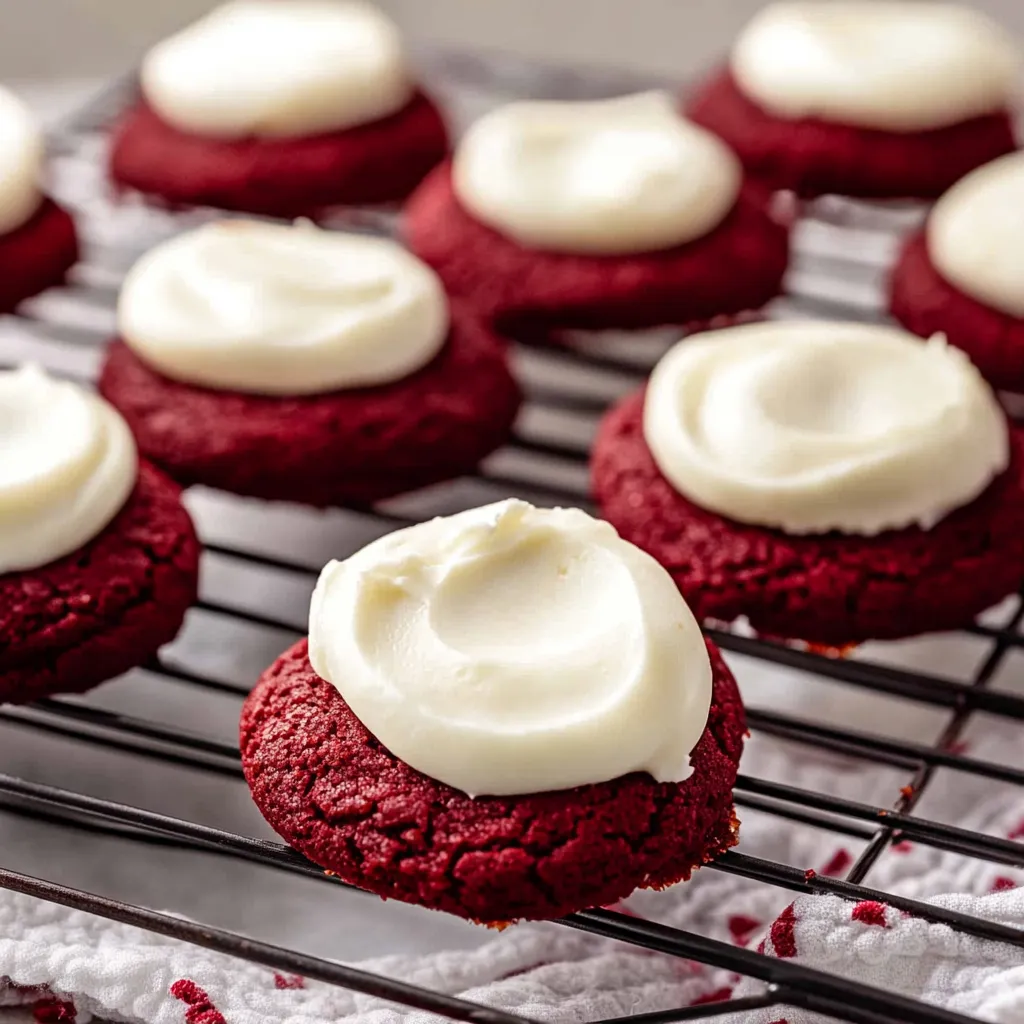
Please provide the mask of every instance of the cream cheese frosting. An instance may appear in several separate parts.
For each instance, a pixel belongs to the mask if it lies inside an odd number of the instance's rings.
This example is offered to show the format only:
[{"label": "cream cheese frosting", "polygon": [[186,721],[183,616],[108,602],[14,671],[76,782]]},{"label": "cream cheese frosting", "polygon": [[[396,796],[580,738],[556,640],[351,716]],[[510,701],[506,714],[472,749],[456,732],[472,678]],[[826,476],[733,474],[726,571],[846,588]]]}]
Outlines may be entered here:
[{"label": "cream cheese frosting", "polygon": [[414,92],[396,26],[381,12],[358,0],[232,0],[153,48],[142,61],[141,86],[147,101],[165,121],[185,132],[221,138],[303,136],[348,128],[385,118],[407,104]]},{"label": "cream cheese frosting", "polygon": [[654,92],[608,100],[585,102],[536,101],[509,104],[488,114],[471,126],[456,150],[452,183],[458,199],[477,219],[529,247],[572,253],[610,255],[665,249],[697,239],[714,229],[735,205],[743,177],[737,157],[713,135],[681,117],[668,94]]},{"label": "cream cheese frosting", "polygon": [[701,631],[666,570],[604,523],[574,509],[542,510],[515,499],[415,525],[381,538],[345,561],[328,563],[318,580],[310,610],[309,656],[316,673],[336,687],[357,717],[393,754],[426,775],[475,796],[550,791],[609,780],[634,771],[646,771],[658,781],[682,781],[691,774],[690,755],[704,731],[711,703],[712,671]]},{"label": "cream cheese frosting", "polygon": [[953,4],[910,0],[799,2],[772,3],[756,15],[741,34],[732,51],[731,70],[742,91],[773,114],[786,118],[816,117],[827,121],[898,132],[925,130],[945,126],[1004,108],[1012,97],[1020,67],[1019,51],[1009,34],[979,11]]},{"label": "cream cheese frosting", "polygon": [[927,246],[932,263],[945,278],[971,297],[1013,317],[1024,318],[1024,153],[1013,153],[980,167],[962,179],[943,195],[931,211],[926,227]]},{"label": "cream cheese frosting", "polygon": [[840,532],[867,535],[918,525],[926,529],[980,494],[1009,463],[1008,426],[997,399],[965,355],[939,337],[926,342],[893,328],[848,323],[781,322],[750,325],[711,332],[679,343],[657,364],[645,396],[643,436],[660,470],[678,492],[702,507],[738,521],[779,528],[793,534]]},{"label": "cream cheese frosting", "polygon": [[300,395],[388,383],[408,376],[430,361],[444,345],[449,323],[447,302],[440,279],[423,263],[391,240],[320,229],[306,222],[291,226],[251,221],[228,221],[209,224],[171,239],[148,252],[127,274],[118,303],[119,334],[147,364],[170,378],[197,385],[266,395]]},{"label": "cream cheese frosting", "polygon": [[42,201],[40,186],[44,154],[42,134],[31,112],[12,92],[0,87],[0,235],[10,233],[25,224],[38,209]]},{"label": "cream cheese frosting", "polygon": [[0,373],[0,573],[38,568],[75,551],[98,535],[122,508],[137,480],[137,455],[133,437],[120,415],[104,400],[71,383],[55,380],[33,365]]}]

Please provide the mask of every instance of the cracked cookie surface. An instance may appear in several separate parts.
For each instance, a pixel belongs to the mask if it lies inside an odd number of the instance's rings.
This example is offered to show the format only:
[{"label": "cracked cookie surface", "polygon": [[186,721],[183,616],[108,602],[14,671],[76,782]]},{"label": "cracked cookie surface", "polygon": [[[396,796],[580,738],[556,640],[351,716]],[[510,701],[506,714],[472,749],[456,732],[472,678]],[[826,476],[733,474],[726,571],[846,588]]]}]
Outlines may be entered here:
[{"label": "cracked cookie surface", "polygon": [[356,718],[336,688],[312,671],[305,639],[286,652],[266,671],[244,705],[241,722],[242,764],[255,801],[270,825],[293,847],[346,882],[377,894],[491,924],[556,917],[584,908],[612,903],[640,887],[662,887],[690,877],[692,870],[737,842],[732,790],[745,733],[745,717],[736,684],[716,649],[708,643],[714,678],[713,700],[707,727],[692,755],[693,775],[683,783],[658,783],[643,772],[569,790],[519,796],[473,798],[413,769],[386,750]]},{"label": "cracked cookie surface", "polygon": [[161,198],[169,204],[209,206],[288,218],[309,215],[336,204],[365,204],[395,201],[407,195],[448,150],[448,135],[441,113],[429,97],[419,91],[405,107],[386,118],[337,131],[299,137],[220,139],[181,132],[164,121],[144,102],[128,111],[114,130],[109,169],[115,185]]},{"label": "cracked cookie surface", "polygon": [[891,273],[889,285],[889,309],[894,318],[911,332],[925,339],[939,332],[953,345],[963,350],[993,387],[1019,393],[1024,391],[1024,319],[1010,315],[985,304],[963,292],[944,278],[931,260],[924,229],[910,236],[905,242]]},{"label": "cracked cookie surface", "polygon": [[481,459],[507,440],[521,399],[502,342],[481,324],[453,310],[449,337],[440,353],[421,370],[390,384],[297,397],[272,397],[209,389],[173,381],[149,368],[121,340],[111,344],[98,387],[127,420],[143,454],[183,484],[200,483],[245,495],[322,506],[367,503],[473,471]]},{"label": "cracked cookie surface", "polygon": [[404,230],[411,250],[440,274],[447,291],[506,328],[637,328],[684,323],[758,308],[779,293],[789,257],[789,228],[769,215],[767,193],[746,186],[723,221],[707,234],[688,243],[663,250],[619,256],[575,255],[527,248],[482,223],[464,209],[454,193],[450,163],[432,172],[409,200],[404,215]]},{"label": "cracked cookie surface", "polygon": [[71,267],[77,262],[79,251],[76,228],[71,215],[47,197],[33,216],[22,226],[0,237],[0,312],[10,312],[23,300],[62,283]]},{"label": "cracked cookie surface", "polygon": [[0,701],[23,703],[55,692],[80,692],[146,661],[160,646],[174,638],[197,592],[199,545],[189,516],[181,502],[179,487],[150,465],[140,463],[137,483],[123,508],[102,532],[77,551],[39,568],[0,575]]},{"label": "cracked cookie surface", "polygon": [[694,504],[675,490],[657,467],[643,436],[643,392],[631,395],[607,414],[599,429],[592,456],[593,491],[603,513],[623,537],[650,553],[669,571],[697,618],[729,622],[745,614],[753,627],[765,634],[838,646],[873,639],[895,638],[961,627],[1020,587],[1024,574],[1024,431],[1011,427],[1011,463],[975,501],[951,513],[931,529],[910,528],[866,537],[834,533],[796,536],[774,529],[735,522]]},{"label": "cracked cookie surface", "polygon": [[783,118],[775,116],[744,95],[728,69],[718,69],[685,100],[685,114],[698,124],[716,133],[735,150],[750,175],[775,189],[788,189],[805,198],[831,194],[871,199],[936,198],[970,170],[1016,148],[1012,116],[1005,110],[982,115],[942,127],[917,131],[893,132],[810,118]]}]

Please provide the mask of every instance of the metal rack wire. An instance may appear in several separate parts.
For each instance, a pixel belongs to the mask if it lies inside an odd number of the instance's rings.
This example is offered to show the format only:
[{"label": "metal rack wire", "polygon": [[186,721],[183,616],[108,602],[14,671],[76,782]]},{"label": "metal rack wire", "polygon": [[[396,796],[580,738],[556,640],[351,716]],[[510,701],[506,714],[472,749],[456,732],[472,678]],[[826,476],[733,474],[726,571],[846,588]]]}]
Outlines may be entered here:
[{"label": "metal rack wire", "polygon": [[[709,868],[801,894],[830,893],[852,901],[876,900],[966,934],[1024,947],[1023,931],[864,885],[878,857],[903,838],[984,861],[1024,867],[1024,844],[914,815],[937,769],[949,769],[1024,788],[1024,770],[962,753],[956,743],[976,713],[1024,720],[1024,697],[989,685],[1012,650],[1024,648],[1022,602],[1000,622],[976,624],[968,632],[989,646],[983,662],[968,680],[956,681],[885,664],[830,657],[724,630],[711,633],[724,650],[861,688],[953,711],[936,743],[891,739],[776,711],[750,709],[751,730],[822,751],[875,761],[905,773],[906,782],[892,806],[879,806],[743,774],[736,783],[737,806],[855,838],[865,845],[841,879],[734,851],[722,856]],[[528,400],[513,443],[486,463],[478,478],[386,505],[378,514],[351,513],[344,540],[353,550],[370,537],[428,515],[514,492],[544,503],[588,504],[585,464],[590,431],[607,402],[639,382],[670,339],[661,331],[645,339],[581,338],[575,349],[521,349],[515,356]],[[132,227],[138,208],[111,206],[103,195],[99,158],[105,128],[133,93],[133,81],[117,82],[54,130],[53,153],[78,183],[65,194],[95,229],[82,266],[67,289],[26,306],[13,333],[0,340],[0,361],[34,358],[58,372],[88,380],[96,370],[121,275],[136,255],[166,233],[211,214],[200,211],[155,222],[147,213],[137,234]],[[899,1020],[919,1024],[963,1023],[961,1016],[714,939],[608,910],[594,909],[565,918],[564,925],[656,951],[728,969],[765,982],[762,994],[630,1018],[652,1024],[701,1019],[768,1006],[796,1006],[862,1024]],[[462,1021],[513,1024],[523,1018],[350,967],[1,868],[0,885],[263,964]],[[128,841],[203,851],[341,885],[284,845],[0,773],[0,809],[75,830],[96,831]],[[870,282],[893,249],[893,229],[915,214],[889,211],[875,225],[862,214],[853,228],[856,246],[812,221],[803,226],[787,296],[774,305],[773,315],[835,315],[866,320],[881,316]],[[57,698],[25,707],[0,708],[0,722],[226,778],[241,778],[237,748],[178,727]],[[446,54],[425,58],[427,76],[461,119],[494,102],[525,95],[568,97],[606,95],[648,84],[626,76],[580,75],[505,59]],[[248,579],[272,576],[300,592],[311,587],[317,564],[288,547],[251,507],[248,528],[205,533],[204,571],[226,567]],[[235,587],[204,594],[196,612],[297,638],[303,628],[298,604],[283,610]],[[146,668],[167,683],[241,698],[248,686],[213,676],[184,657],[163,654]],[[394,219],[386,210],[341,211],[338,222],[370,230],[390,230]],[[835,219],[845,212],[825,209],[822,215]],[[121,234],[105,230],[121,221]]]}]

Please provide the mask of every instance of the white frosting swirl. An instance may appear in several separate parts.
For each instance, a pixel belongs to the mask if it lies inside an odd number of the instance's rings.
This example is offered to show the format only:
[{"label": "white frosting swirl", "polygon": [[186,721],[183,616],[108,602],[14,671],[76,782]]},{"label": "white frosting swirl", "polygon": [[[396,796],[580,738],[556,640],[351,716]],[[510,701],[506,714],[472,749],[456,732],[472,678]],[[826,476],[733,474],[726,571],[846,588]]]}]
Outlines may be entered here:
[{"label": "white frosting swirl", "polygon": [[319,229],[309,223],[287,226],[261,222],[229,221],[209,224],[160,244],[139,260],[126,277],[118,304],[119,332],[129,346],[147,363],[170,378],[202,386],[269,395],[302,395],[392,382],[407,376],[429,362],[445,344],[449,311],[441,282],[430,268],[391,240]]},{"label": "white frosting swirl", "polygon": [[792,534],[839,532],[867,535],[918,524],[927,530],[953,510],[973,500],[1009,463],[1008,426],[996,398],[965,355],[938,338],[926,342],[893,328],[846,323],[782,322],[757,324],[710,332],[675,346],[655,368],[646,396],[643,427],[646,441],[661,472],[679,492],[701,506],[738,521],[776,527]]},{"label": "white frosting swirl", "polygon": [[357,0],[232,0],[150,50],[141,67],[141,84],[146,99],[165,121],[185,132],[222,138],[303,136],[347,128],[382,119],[404,107],[414,93],[396,27],[382,12]]},{"label": "white frosting swirl", "polygon": [[817,117],[827,121],[898,132],[918,131],[949,125],[1005,107],[1011,98],[1020,64],[1016,43],[1000,27],[978,11],[952,4],[901,0],[840,2],[787,2],[771,4],[756,15],[741,34],[732,51],[731,68],[741,90],[769,111],[783,118]]},{"label": "white frosting swirl", "polygon": [[38,568],[77,550],[101,532],[123,506],[137,479],[137,455],[133,437],[120,415],[108,403],[76,385],[52,379],[33,365],[18,370],[0,372],[0,573]]},{"label": "white frosting swirl", "polygon": [[381,538],[344,562],[330,562],[322,572],[310,608],[309,656],[316,673],[335,686],[367,729],[396,756],[425,774],[472,795],[506,795],[563,789],[646,770],[658,781],[680,781],[692,774],[689,756],[704,731],[711,701],[712,671],[700,630],[666,570],[603,523],[578,510],[541,510],[514,499],[413,526]]},{"label": "white frosting swirl", "polygon": [[609,255],[665,249],[699,238],[715,228],[734,206],[743,179],[740,164],[732,152],[713,135],[681,117],[668,94],[654,92],[598,102],[527,102],[511,104],[493,111],[471,126],[455,152],[452,183],[460,201],[476,218],[529,247],[574,253]]},{"label": "white frosting swirl", "polygon": [[926,226],[928,251],[933,264],[944,277],[967,294],[1000,311],[1024,319],[1024,153],[1017,152],[1000,158],[968,174],[943,195],[932,210]]},{"label": "white frosting swirl", "polygon": [[42,134],[31,112],[12,92],[0,87],[0,234],[7,234],[19,228],[31,218],[43,201],[39,184],[42,172],[44,149]]}]

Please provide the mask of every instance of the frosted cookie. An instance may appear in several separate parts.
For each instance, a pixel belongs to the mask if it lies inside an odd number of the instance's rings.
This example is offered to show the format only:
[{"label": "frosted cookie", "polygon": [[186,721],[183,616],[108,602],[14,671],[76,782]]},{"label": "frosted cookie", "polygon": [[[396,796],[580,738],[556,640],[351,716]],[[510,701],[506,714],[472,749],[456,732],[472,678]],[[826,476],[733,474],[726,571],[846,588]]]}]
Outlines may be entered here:
[{"label": "frosted cookie", "polygon": [[622,534],[665,565],[699,618],[729,622],[743,615],[762,633],[835,646],[960,627],[1019,587],[1024,577],[1024,434],[1011,429],[993,393],[964,355],[937,338],[927,343],[893,328],[838,323],[778,322],[711,332],[682,341],[657,365],[646,390],[629,397],[605,416],[592,457],[593,488],[604,514]]},{"label": "frosted cookie", "polygon": [[758,308],[779,293],[788,258],[788,227],[771,216],[765,192],[745,185],[738,158],[714,136],[683,118],[665,93],[647,93],[605,101],[515,103],[491,112],[470,128],[450,162],[438,168],[408,200],[404,228],[411,248],[440,274],[448,291],[505,327],[638,328],[695,321]]},{"label": "frosted cookie", "polygon": [[313,505],[361,505],[472,471],[482,458],[506,441],[521,400],[502,343],[490,330],[449,303],[439,279],[426,265],[390,240],[319,229],[308,223],[291,226],[235,221],[208,224],[155,247],[134,266],[124,282],[118,305],[119,337],[110,345],[99,389],[127,420],[144,454],[183,484],[200,483],[241,494]]},{"label": "frosted cookie", "polygon": [[43,192],[44,144],[42,134],[31,112],[9,91],[0,87],[0,312],[10,312],[23,300],[61,283],[78,258],[77,234],[72,216]]},{"label": "frosted cookie", "polygon": [[311,605],[310,635],[267,669],[243,707],[240,732],[243,767],[255,801],[271,826],[292,846],[345,881],[378,894],[490,924],[553,917],[620,899],[639,886],[662,887],[680,880],[738,840],[732,793],[746,725],[735,682],[712,644],[706,642],[666,571],[609,527],[576,510],[540,510],[515,500],[418,525],[381,538],[343,563],[332,562],[322,572]]},{"label": "frosted cookie", "polygon": [[57,692],[80,692],[148,660],[161,645],[173,639],[196,596],[199,546],[176,485],[147,463],[138,461],[132,436],[122,418],[108,403],[73,384],[53,380],[34,367],[0,373],[0,552],[0,701],[24,702]]},{"label": "frosted cookie", "polygon": [[993,386],[1009,391],[1024,392],[1024,250],[1021,217],[1024,206],[1024,154],[1007,155],[970,173],[939,199],[924,228],[906,240],[890,280],[890,311],[908,330],[925,337],[941,331],[951,343],[964,350]]},{"label": "frosted cookie", "polygon": [[142,63],[140,100],[115,129],[109,172],[116,185],[158,197],[169,204],[204,205],[286,217],[310,214],[331,205],[386,202],[403,198],[448,151],[447,132],[440,112],[413,81],[396,28],[378,9],[356,0],[232,0],[152,49]]},{"label": "frosted cookie", "polygon": [[840,0],[828,3],[798,1],[773,3],[757,14],[734,44],[727,65],[712,75],[685,103],[688,115],[723,138],[735,150],[750,175],[775,188],[789,189],[805,197],[833,194],[867,198],[933,198],[970,170],[1016,148],[1010,108],[1020,69],[1019,51],[1011,37],[980,12],[953,4],[899,0]]}]

